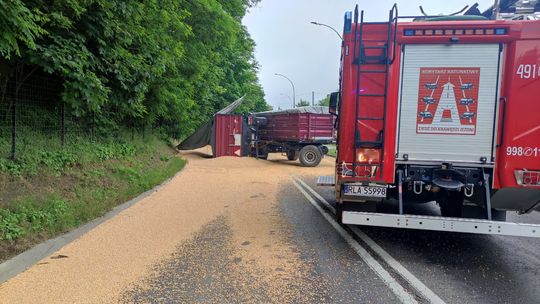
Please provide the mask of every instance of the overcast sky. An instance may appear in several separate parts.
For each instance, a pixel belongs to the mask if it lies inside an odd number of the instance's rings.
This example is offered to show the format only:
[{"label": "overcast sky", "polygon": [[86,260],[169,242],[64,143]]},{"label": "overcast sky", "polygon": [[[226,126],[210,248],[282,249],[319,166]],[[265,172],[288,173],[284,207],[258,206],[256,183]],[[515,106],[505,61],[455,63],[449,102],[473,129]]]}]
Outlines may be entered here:
[{"label": "overcast sky", "polygon": [[[388,0],[263,0],[258,6],[252,9],[243,20],[256,44],[256,58],[260,65],[259,77],[265,91],[266,99],[274,108],[290,108],[292,104],[292,87],[286,79],[273,75],[278,72],[287,76],[293,81],[296,88],[296,102],[302,99],[311,101],[311,92],[315,91],[315,100],[321,99],[327,94],[338,89],[340,41],[337,35],[329,29],[309,24],[313,21],[327,24],[342,32],[344,11],[353,11],[356,2],[365,10],[365,18],[369,21],[385,21],[388,17],[388,10],[397,1],[400,15],[420,15],[418,6],[422,4],[427,14],[451,13],[460,10],[466,5],[475,4],[474,0],[404,0],[400,1]],[[483,11],[493,4],[493,0],[478,0],[480,10]]]}]

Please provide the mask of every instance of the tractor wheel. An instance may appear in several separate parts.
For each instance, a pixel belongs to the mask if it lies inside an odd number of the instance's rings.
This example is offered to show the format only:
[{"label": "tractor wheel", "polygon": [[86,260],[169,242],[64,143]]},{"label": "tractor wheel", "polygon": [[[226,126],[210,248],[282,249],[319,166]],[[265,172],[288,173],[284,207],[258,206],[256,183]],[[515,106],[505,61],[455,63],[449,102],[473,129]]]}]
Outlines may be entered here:
[{"label": "tractor wheel", "polygon": [[309,145],[304,147],[300,150],[299,157],[301,164],[306,167],[313,167],[318,166],[322,159],[322,154],[319,148],[315,146],[311,145]]},{"label": "tractor wheel", "polygon": [[258,152],[260,153],[257,156],[257,158],[265,160],[267,160],[268,156],[268,150],[265,146],[264,148],[260,148]]},{"label": "tractor wheel", "polygon": [[299,157],[299,152],[296,150],[290,150],[288,151],[287,152],[287,159],[290,161],[294,161],[298,159]]}]

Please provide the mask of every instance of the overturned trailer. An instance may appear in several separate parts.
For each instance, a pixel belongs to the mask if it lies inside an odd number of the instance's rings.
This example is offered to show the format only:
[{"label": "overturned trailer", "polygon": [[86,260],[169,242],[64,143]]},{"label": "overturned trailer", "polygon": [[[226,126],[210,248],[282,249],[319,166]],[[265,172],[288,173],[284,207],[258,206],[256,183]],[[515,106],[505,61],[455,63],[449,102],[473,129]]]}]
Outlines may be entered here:
[{"label": "overturned trailer", "polygon": [[241,97],[226,107],[219,111],[207,122],[202,125],[191,135],[177,145],[177,149],[182,150],[195,150],[210,145],[212,149],[212,157],[231,156],[248,156],[250,152],[247,142],[249,138],[249,130],[246,117],[239,114],[231,114],[243,101],[245,97]]},{"label": "overturned trailer", "polygon": [[194,150],[208,145],[212,147],[213,157],[232,156],[240,157],[249,156],[267,160],[269,153],[284,153],[290,161],[299,160],[302,165],[310,167],[317,166],[328,151],[327,144],[332,144],[335,138],[334,123],[334,117],[328,113],[328,107],[317,106],[309,107],[302,107],[288,110],[272,111],[244,115],[238,114],[231,114],[235,107],[229,107],[215,114],[210,121],[203,125],[193,134],[176,147],[181,150]]}]

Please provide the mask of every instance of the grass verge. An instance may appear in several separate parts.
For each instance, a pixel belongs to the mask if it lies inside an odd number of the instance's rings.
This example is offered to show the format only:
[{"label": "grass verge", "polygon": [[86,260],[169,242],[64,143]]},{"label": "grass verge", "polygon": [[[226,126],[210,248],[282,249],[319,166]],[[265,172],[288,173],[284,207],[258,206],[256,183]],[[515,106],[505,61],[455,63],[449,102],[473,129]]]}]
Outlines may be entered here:
[{"label": "grass verge", "polygon": [[332,157],[336,157],[337,155],[336,145],[332,144],[328,145],[325,146],[327,146],[329,150],[327,155]]},{"label": "grass verge", "polygon": [[154,137],[133,138],[127,135],[113,140],[91,141],[84,138],[74,138],[72,142],[63,148],[53,146],[44,138],[34,138],[35,148],[26,149],[15,162],[4,159],[0,160],[0,262],[5,260],[45,240],[66,232],[106,213],[116,206],[158,185],[182,169],[186,163],[166,143]]}]

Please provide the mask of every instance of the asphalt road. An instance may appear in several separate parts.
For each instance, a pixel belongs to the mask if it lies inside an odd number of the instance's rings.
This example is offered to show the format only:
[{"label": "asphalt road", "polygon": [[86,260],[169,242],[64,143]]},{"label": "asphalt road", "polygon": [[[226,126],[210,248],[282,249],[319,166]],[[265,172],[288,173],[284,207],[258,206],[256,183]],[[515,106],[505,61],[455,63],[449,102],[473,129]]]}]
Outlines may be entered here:
[{"label": "asphalt road", "polygon": [[[332,205],[333,197],[332,188],[319,188],[314,185],[317,175],[332,175],[333,159],[326,159],[319,168],[301,168],[280,158],[268,162],[249,159],[206,159],[192,153],[186,171],[159,191],[101,225],[18,276],[0,285],[0,303],[63,302],[100,303],[104,302],[151,303],[455,303],[540,303],[540,239],[408,230],[384,228],[339,226],[331,218],[331,211],[307,187],[311,188]],[[540,213],[523,216],[510,215],[509,219],[540,224]],[[408,212],[437,214],[437,206],[426,204]],[[306,185],[294,180],[297,175]],[[62,254],[66,259],[53,259]],[[210,186],[197,187],[201,182]]]},{"label": "asphalt road", "polygon": [[[300,275],[286,284],[285,288],[277,292],[291,292],[284,302],[323,303],[335,302],[350,303],[396,303],[397,299],[382,282],[356,254],[341,237],[320,215],[315,209],[305,202],[305,198],[299,193],[289,186],[284,186],[280,194],[280,214],[292,223],[292,228],[286,236],[298,255],[304,269]],[[240,262],[240,258],[235,258],[230,228],[225,217],[221,217],[211,223],[198,233],[192,241],[179,248],[172,258],[160,265],[157,272],[143,288],[131,290],[123,296],[125,301],[132,302],[151,302],[156,300],[172,303],[178,301],[189,303],[202,302],[216,303],[221,302],[235,303],[240,302],[255,302],[262,303],[279,301],[279,297],[272,297],[266,287],[259,286],[249,286],[249,282],[256,282],[253,271],[239,272],[233,269],[235,264]],[[277,266],[273,271],[277,277],[285,270]],[[287,260],[287,255],[280,259]],[[192,252],[199,253],[192,256]]]},{"label": "asphalt road", "polygon": [[[373,227],[358,227],[366,234],[436,294],[446,303],[540,303],[540,239],[520,237],[468,234]],[[406,212],[412,214],[439,215],[438,207],[433,203],[408,208]],[[508,213],[508,221],[540,224],[540,213],[520,215]],[[307,177],[307,184],[314,189],[329,202],[334,203],[332,189],[323,189],[316,187],[314,178]],[[392,202],[386,202],[388,208],[393,208]]]}]

